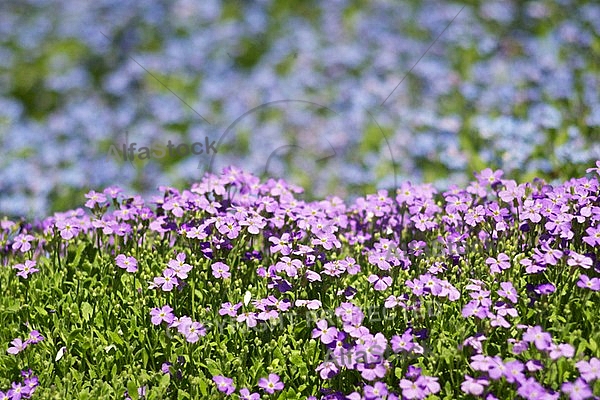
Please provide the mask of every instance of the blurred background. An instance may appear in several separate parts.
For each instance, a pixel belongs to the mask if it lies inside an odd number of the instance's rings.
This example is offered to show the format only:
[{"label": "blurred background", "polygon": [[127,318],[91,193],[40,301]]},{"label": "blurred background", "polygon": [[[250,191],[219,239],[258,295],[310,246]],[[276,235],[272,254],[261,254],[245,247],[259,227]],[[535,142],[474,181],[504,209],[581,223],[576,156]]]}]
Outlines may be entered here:
[{"label": "blurred background", "polygon": [[[391,188],[403,181],[432,182],[440,188],[463,184],[484,167],[503,168],[505,175],[522,181],[538,176],[551,181],[580,175],[600,157],[600,4],[575,0],[462,2],[355,0],[172,1],[99,0],[78,2],[62,0],[5,0],[0,3],[0,215],[37,217],[83,204],[83,192],[118,184],[130,192],[153,193],[159,184],[182,188],[209,171],[218,172],[229,163],[259,175],[284,178],[306,189],[306,197],[355,196],[381,188]],[[176,155],[128,161],[114,154],[132,141],[139,147],[166,146],[169,140],[176,145],[217,141],[217,155]]]}]

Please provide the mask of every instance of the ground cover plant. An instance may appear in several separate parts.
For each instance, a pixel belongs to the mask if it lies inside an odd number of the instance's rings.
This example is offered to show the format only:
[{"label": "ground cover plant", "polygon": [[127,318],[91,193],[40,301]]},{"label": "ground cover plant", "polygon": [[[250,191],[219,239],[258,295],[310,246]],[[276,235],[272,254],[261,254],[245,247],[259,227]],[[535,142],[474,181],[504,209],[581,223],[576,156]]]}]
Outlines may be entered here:
[{"label": "ground cover plant", "polygon": [[305,202],[301,188],[273,178],[265,181],[234,167],[219,175],[208,175],[185,190],[161,186],[160,195],[148,200],[113,187],[87,193],[84,206],[37,221],[1,220],[0,317],[0,399],[108,398],[152,399],[221,398],[244,399],[510,399],[584,399],[600,397],[599,309],[600,273],[600,164],[584,175],[552,186],[540,179],[520,183],[504,178],[501,170],[482,169],[469,185],[438,192],[432,186],[403,183],[395,192],[379,191],[348,203],[337,197]]}]

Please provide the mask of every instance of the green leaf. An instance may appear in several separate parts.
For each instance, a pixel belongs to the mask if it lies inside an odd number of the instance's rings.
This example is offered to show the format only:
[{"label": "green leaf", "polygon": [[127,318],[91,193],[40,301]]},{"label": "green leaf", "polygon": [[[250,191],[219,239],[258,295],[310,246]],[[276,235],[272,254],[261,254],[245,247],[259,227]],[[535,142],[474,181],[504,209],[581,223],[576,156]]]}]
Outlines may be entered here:
[{"label": "green leaf", "polygon": [[401,379],[403,378],[402,369],[398,367],[396,367],[394,371],[395,376],[399,379]]},{"label": "green leaf", "polygon": [[77,267],[80,265],[81,256],[87,245],[85,242],[81,242],[76,251],[75,255],[71,263],[72,266]]},{"label": "green leaf", "polygon": [[142,351],[142,357],[143,367],[146,368],[147,368],[148,362],[148,358],[149,360],[148,354],[145,348]]},{"label": "green leaf", "polygon": [[138,400],[138,389],[137,385],[135,381],[129,381],[127,384],[127,389],[129,397],[133,400]]},{"label": "green leaf", "polygon": [[273,351],[273,355],[278,359],[282,361],[285,361],[285,357],[281,351],[277,346]]},{"label": "green leaf", "polygon": [[112,340],[118,345],[123,345],[124,343],[124,342],[120,336],[116,333],[111,331],[107,331],[107,333]]},{"label": "green leaf", "polygon": [[42,316],[47,316],[48,314],[46,310],[43,307],[39,306],[34,306],[35,310]]},{"label": "green leaf", "polygon": [[445,392],[449,394],[450,393],[452,393],[452,386],[450,382],[448,381],[447,380],[444,386]]},{"label": "green leaf", "polygon": [[591,351],[595,353],[598,347],[596,342],[593,338],[589,338],[589,346],[588,346]]},{"label": "green leaf", "polygon": [[165,388],[169,386],[170,382],[170,374],[164,374],[161,378],[159,384],[160,387]]},{"label": "green leaf", "polygon": [[203,398],[206,398],[207,394],[207,387],[206,380],[202,378],[201,377],[198,381],[198,386]]},{"label": "green leaf", "polygon": [[220,369],[218,366],[216,362],[210,359],[207,359],[205,362],[208,370],[213,376],[222,374],[221,373]]},{"label": "green leaf", "polygon": [[19,304],[13,304],[9,306],[5,308],[4,307],[4,311],[11,313],[13,313],[18,312],[20,308]]},{"label": "green leaf", "polygon": [[295,350],[296,351],[292,351],[292,353],[289,359],[292,364],[297,367],[299,367],[305,365],[305,363],[301,356],[299,351]]},{"label": "green leaf", "polygon": [[93,307],[87,302],[83,302],[81,305],[80,309],[82,316],[83,320],[86,322],[90,320],[93,311]]},{"label": "green leaf", "polygon": [[77,337],[83,333],[83,329],[79,328],[77,328],[69,333],[68,340],[69,343],[72,343]]}]

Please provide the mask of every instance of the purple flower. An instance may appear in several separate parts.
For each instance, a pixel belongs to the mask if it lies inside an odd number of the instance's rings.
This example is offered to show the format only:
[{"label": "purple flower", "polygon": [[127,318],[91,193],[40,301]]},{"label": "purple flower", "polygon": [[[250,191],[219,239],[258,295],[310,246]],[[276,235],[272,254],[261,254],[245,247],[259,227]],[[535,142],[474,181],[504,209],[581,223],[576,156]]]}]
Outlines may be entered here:
[{"label": "purple flower", "polygon": [[526,199],[523,204],[523,209],[520,215],[521,220],[529,220],[534,223],[540,222],[542,217],[539,212],[542,207],[542,203],[531,199]]},{"label": "purple flower", "polygon": [[191,325],[193,321],[190,317],[186,316],[181,316],[183,317],[174,317],[173,322],[169,324],[170,329],[171,328],[177,328],[177,329],[180,334],[184,334],[184,330],[185,330],[187,325]]},{"label": "purple flower", "polygon": [[103,193],[113,199],[116,199],[118,196],[123,190],[120,188],[116,186],[112,186],[104,189]]},{"label": "purple flower", "polygon": [[384,307],[389,309],[394,308],[398,306],[405,306],[405,303],[400,300],[398,296],[391,295],[386,298],[384,305]]},{"label": "purple flower", "polygon": [[530,360],[525,363],[525,366],[529,372],[534,372],[539,371],[543,369],[543,364],[538,360]]},{"label": "purple flower", "polygon": [[391,342],[392,350],[396,353],[403,351],[410,352],[414,346],[413,337],[411,333],[412,329],[409,329],[404,332],[402,336],[395,335],[391,338]]},{"label": "purple flower", "polygon": [[582,378],[587,382],[591,382],[595,380],[600,379],[600,360],[594,357],[587,361],[582,360],[576,363],[575,365],[579,371]]},{"label": "purple flower", "polygon": [[306,277],[309,282],[322,281],[322,279],[319,273],[311,270],[307,270],[306,273]]},{"label": "purple flower", "polygon": [[349,302],[343,302],[340,306],[335,309],[335,315],[341,318],[344,323],[362,323],[364,316],[360,308]]},{"label": "purple flower", "polygon": [[506,370],[506,366],[501,358],[497,356],[495,356],[490,359],[488,371],[487,371],[490,378],[494,380],[499,380],[504,374]]},{"label": "purple flower", "polygon": [[32,330],[34,331],[31,331],[28,338],[25,343],[28,344],[36,344],[44,340],[44,338],[40,333],[40,332],[36,330]]},{"label": "purple flower", "polygon": [[26,370],[22,370],[21,372],[21,376],[25,378],[30,378],[34,377],[33,373],[34,372],[30,369]]},{"label": "purple flower", "polygon": [[566,263],[570,266],[579,266],[585,269],[588,269],[592,267],[593,262],[591,258],[585,256],[572,251],[569,254],[569,258]]},{"label": "purple flower", "polygon": [[587,288],[593,291],[600,291],[600,279],[596,278],[592,278],[590,279],[587,275],[583,274],[581,274],[577,283],[577,286],[581,288]]},{"label": "purple flower", "polygon": [[238,237],[241,229],[236,220],[232,217],[227,217],[224,221],[216,224],[218,230],[221,234],[226,235],[228,239],[234,239]]},{"label": "purple flower", "polygon": [[512,303],[516,303],[518,299],[518,295],[516,291],[511,282],[502,282],[500,283],[501,289],[496,292],[502,297],[506,298],[512,302]]},{"label": "purple flower", "polygon": [[380,270],[386,271],[390,269],[392,267],[391,266],[389,262],[390,258],[388,254],[381,252],[374,251],[369,254],[368,262],[372,264],[377,266]]},{"label": "purple flower", "polygon": [[219,311],[219,315],[223,316],[224,315],[228,315],[232,317],[236,317],[237,315],[237,311],[242,305],[242,303],[238,303],[234,305],[233,305],[229,302],[227,302],[222,304],[221,308]]},{"label": "purple flower", "polygon": [[504,376],[509,383],[519,382],[525,379],[525,375],[523,373],[524,367],[523,363],[517,360],[513,360],[505,363]]},{"label": "purple flower", "polygon": [[119,254],[116,258],[116,265],[120,268],[124,269],[128,272],[133,273],[137,271],[138,270],[137,265],[137,261],[134,257],[130,256],[126,256],[123,254]]},{"label": "purple flower", "polygon": [[373,386],[365,385],[364,390],[364,395],[366,399],[378,399],[385,398],[388,394],[387,384],[380,382],[376,382]]},{"label": "purple flower", "polygon": [[600,160],[596,161],[596,168],[590,168],[586,169],[586,173],[596,172],[597,173],[600,175]]},{"label": "purple flower", "polygon": [[298,270],[302,268],[302,262],[297,259],[292,259],[286,256],[281,258],[279,262],[275,265],[278,272],[285,271],[289,277],[296,277],[298,274]]},{"label": "purple flower", "polygon": [[418,378],[416,382],[424,391],[426,396],[437,393],[439,392],[441,388],[438,382],[438,378],[429,376],[422,375]]},{"label": "purple flower", "polygon": [[23,398],[29,398],[30,393],[30,389],[27,387],[22,385],[21,383],[13,382],[12,384],[12,388],[8,391],[7,396],[12,400],[19,400]]},{"label": "purple flower", "polygon": [[85,206],[91,209],[92,209],[98,204],[103,205],[100,203],[104,203],[106,202],[106,198],[105,194],[101,193],[98,193],[93,190],[91,190],[91,191],[84,195],[88,200],[86,201]]},{"label": "purple flower", "polygon": [[512,339],[508,339],[507,341],[513,344],[512,353],[516,355],[520,354],[527,350],[529,348],[529,344],[527,341],[521,340]]},{"label": "purple flower", "polygon": [[173,309],[168,305],[166,305],[161,308],[153,308],[150,312],[151,317],[151,322],[155,325],[160,325],[164,320],[168,325],[172,323],[175,317],[173,313],[172,314]]},{"label": "purple flower", "polygon": [[500,315],[495,315],[497,316],[492,315],[490,318],[491,320],[490,325],[494,327],[500,326],[505,328],[509,328],[510,324],[504,317]]},{"label": "purple flower", "polygon": [[356,369],[360,372],[363,379],[371,381],[375,380],[379,378],[383,378],[386,374],[387,370],[384,364],[380,363],[370,363],[368,364],[360,363],[356,365]]},{"label": "purple flower", "polygon": [[497,259],[490,257],[486,259],[486,264],[490,265],[490,272],[493,274],[499,273],[503,270],[511,268],[510,258],[504,253],[499,253]]},{"label": "purple flower", "polygon": [[212,273],[215,278],[218,278],[227,279],[231,277],[231,275],[229,271],[231,269],[227,265],[221,262],[216,262],[216,263],[212,265]]},{"label": "purple flower", "polygon": [[240,389],[240,400],[260,400],[260,395],[257,393],[250,393],[249,389],[245,388],[241,388],[243,389]]},{"label": "purple flower", "polygon": [[515,181],[511,180],[509,181],[505,181],[505,189],[500,191],[498,195],[504,202],[509,203],[516,199],[519,201],[524,197],[525,191],[524,187],[521,185],[517,185]]},{"label": "purple flower", "polygon": [[317,328],[313,329],[312,334],[312,338],[319,338],[323,344],[328,344],[336,340],[338,333],[337,327],[329,327],[326,320],[319,320],[316,324]]},{"label": "purple flower", "polygon": [[480,185],[484,186],[489,185],[493,185],[500,182],[500,180],[504,173],[502,170],[498,170],[494,171],[489,168],[487,168],[482,171],[479,174],[475,173],[475,177],[477,178]]},{"label": "purple flower", "polygon": [[401,379],[399,386],[402,390],[402,395],[407,399],[423,399],[426,395],[424,390],[420,387],[418,383],[407,379]]},{"label": "purple flower", "polygon": [[182,279],[186,279],[188,275],[186,274],[192,270],[192,266],[186,263],[185,264],[186,257],[186,253],[179,253],[175,260],[170,260],[168,263],[168,268],[174,271],[177,278]]},{"label": "purple flower", "polygon": [[547,295],[555,292],[556,291],[556,287],[551,283],[545,283],[537,286],[534,290],[534,292],[540,295]]},{"label": "purple flower", "polygon": [[544,332],[540,326],[536,326],[534,327],[529,327],[523,336],[523,340],[529,343],[534,343],[537,349],[542,351],[549,349],[552,343],[552,339],[550,333]]},{"label": "purple flower", "polygon": [[260,378],[258,382],[258,386],[263,389],[269,394],[273,394],[275,391],[279,391],[284,388],[284,384],[280,381],[280,377],[276,374],[269,374],[268,378]]},{"label": "purple flower", "polygon": [[321,378],[324,379],[329,379],[336,375],[339,371],[338,366],[333,362],[329,361],[325,361],[317,366],[316,371],[319,372]]},{"label": "purple flower", "polygon": [[170,366],[173,365],[169,362],[164,362],[166,363],[162,363],[161,368],[161,372],[164,374],[170,374]]},{"label": "purple flower", "polygon": [[273,310],[268,310],[270,311],[263,311],[259,312],[256,318],[262,321],[266,321],[279,318],[279,314],[277,311]]},{"label": "purple flower", "polygon": [[217,389],[221,392],[225,393],[228,395],[232,394],[235,390],[235,386],[233,384],[233,379],[229,378],[219,375],[213,377],[213,382],[217,385]]},{"label": "purple flower", "polygon": [[463,347],[468,346],[472,347],[477,353],[482,353],[483,349],[482,346],[482,342],[488,339],[482,334],[476,334],[476,335],[468,337],[468,338],[464,340],[461,346],[458,347],[461,351]]},{"label": "purple flower", "polygon": [[421,280],[415,279],[413,280],[407,280],[405,281],[405,285],[411,289],[413,294],[416,296],[421,296],[424,292],[424,287],[420,281]]},{"label": "purple flower", "polygon": [[341,243],[334,234],[322,231],[316,234],[316,237],[312,239],[311,244],[314,246],[318,245],[322,246],[326,250],[330,250],[334,247],[339,248],[341,247]]},{"label": "purple flower", "polygon": [[291,252],[290,239],[290,235],[287,233],[285,233],[279,238],[272,236],[268,240],[275,245],[270,246],[270,251],[273,253],[279,252],[285,256],[289,255]]},{"label": "purple flower", "polygon": [[594,396],[586,382],[582,378],[577,378],[574,383],[568,382],[563,383],[561,387],[562,392],[569,395],[570,400],[582,400],[587,399]]},{"label": "purple flower", "polygon": [[247,327],[251,328],[256,326],[257,324],[257,317],[256,313],[252,312],[245,312],[238,316],[237,316],[236,320],[239,322],[245,322],[247,326]]},{"label": "purple flower", "polygon": [[[23,382],[25,386],[29,391],[29,394],[33,394],[38,386],[39,386],[39,381],[38,377],[32,375],[32,374],[28,376],[25,376],[22,370],[22,374],[25,378]],[[28,371],[31,372],[31,370]]]},{"label": "purple flower", "polygon": [[370,275],[367,280],[371,283],[373,284],[375,290],[379,291],[383,291],[387,289],[392,283],[392,278],[388,276],[383,276],[383,277],[376,275]]},{"label": "purple flower", "polygon": [[489,381],[485,379],[481,378],[475,379],[468,375],[465,375],[465,379],[461,385],[461,389],[464,393],[471,394],[476,396],[480,396],[484,391],[484,387],[488,385]]},{"label": "purple flower", "polygon": [[24,264],[18,264],[12,267],[15,269],[19,271],[16,275],[21,277],[25,279],[27,279],[29,275],[40,271],[35,267],[36,265],[36,261],[31,260],[27,260]]},{"label": "purple flower", "polygon": [[172,198],[165,201],[165,202],[162,206],[163,209],[172,212],[174,216],[178,217],[182,217],[184,213],[184,211],[182,207],[182,204],[183,200],[179,198]]},{"label": "purple flower", "polygon": [[27,341],[23,342],[21,338],[17,338],[11,341],[11,343],[12,347],[9,347],[7,351],[10,354],[15,355],[23,351],[28,345]]},{"label": "purple flower", "polygon": [[588,244],[593,247],[600,245],[600,228],[594,227],[590,227],[585,231],[589,235],[584,237],[581,239]]},{"label": "purple flower", "polygon": [[259,234],[261,229],[262,229],[266,226],[266,222],[263,217],[259,215],[255,215],[250,217],[245,220],[240,221],[239,225],[242,226],[248,226],[248,229],[247,227],[249,233],[254,235]]},{"label": "purple flower", "polygon": [[31,246],[30,241],[34,240],[34,237],[32,235],[24,234],[19,234],[19,235],[15,237],[14,242],[12,245],[12,249],[16,251],[20,249],[21,252],[24,253],[30,250]]},{"label": "purple flower", "polygon": [[489,369],[492,361],[492,357],[486,356],[482,354],[478,354],[471,357],[471,361],[470,365],[474,370],[478,371],[487,372]]},{"label": "purple flower", "polygon": [[71,239],[79,234],[80,228],[78,224],[75,220],[67,219],[61,219],[56,221],[55,225],[57,229],[59,229],[61,237],[66,240]]},{"label": "purple flower", "polygon": [[163,271],[163,276],[157,277],[154,278],[154,284],[161,287],[163,291],[170,291],[176,286],[178,286],[179,282],[175,276],[175,272],[168,268]]},{"label": "purple flower", "polygon": [[551,345],[551,346],[549,355],[552,360],[555,360],[561,357],[570,358],[572,358],[574,354],[575,349],[569,344],[565,344],[553,345],[555,344]]},{"label": "purple flower", "polygon": [[418,378],[422,373],[422,369],[414,365],[410,365],[407,370],[406,375],[406,377],[412,380],[414,380]]},{"label": "purple flower", "polygon": [[528,400],[532,400],[541,399],[544,394],[547,394],[543,386],[538,383],[534,378],[531,377],[526,380],[521,382],[521,386],[518,389],[517,393],[522,397]]},{"label": "purple flower", "polygon": [[203,324],[194,321],[189,324],[183,325],[182,333],[185,337],[187,342],[194,343],[198,341],[200,336],[206,336],[206,330]]}]

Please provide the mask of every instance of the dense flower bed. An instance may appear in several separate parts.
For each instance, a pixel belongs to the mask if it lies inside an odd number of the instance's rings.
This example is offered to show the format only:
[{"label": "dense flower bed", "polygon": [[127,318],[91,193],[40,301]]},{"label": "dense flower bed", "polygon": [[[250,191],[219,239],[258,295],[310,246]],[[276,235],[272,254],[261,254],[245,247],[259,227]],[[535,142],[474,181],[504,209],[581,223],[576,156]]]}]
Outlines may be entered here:
[{"label": "dense flower bed", "polygon": [[85,206],[32,223],[6,220],[1,221],[0,318],[0,397],[16,400],[23,398],[119,398],[350,399],[454,399],[465,398],[586,399],[600,396],[599,308],[600,277],[600,161],[587,176],[551,186],[540,180],[522,183],[504,179],[502,170],[483,169],[468,186],[439,193],[430,186],[404,183],[393,194],[382,190],[347,204],[337,196],[314,202],[302,201],[302,189],[281,180],[260,181],[254,176],[232,167],[219,176],[208,175],[185,191],[161,186],[161,195],[147,202],[116,187],[87,193]]}]

